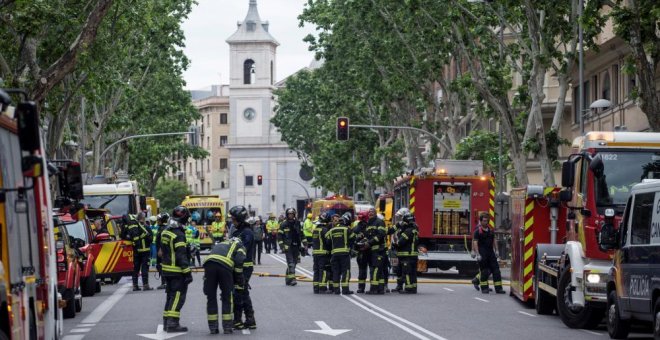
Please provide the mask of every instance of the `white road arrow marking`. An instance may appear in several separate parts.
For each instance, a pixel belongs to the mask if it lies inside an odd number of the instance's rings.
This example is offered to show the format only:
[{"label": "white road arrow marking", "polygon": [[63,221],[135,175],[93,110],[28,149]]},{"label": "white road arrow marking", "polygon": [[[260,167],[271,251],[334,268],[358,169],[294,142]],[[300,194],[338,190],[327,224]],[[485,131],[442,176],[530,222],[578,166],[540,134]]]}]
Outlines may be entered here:
[{"label": "white road arrow marking", "polygon": [[322,329],[318,330],[305,330],[306,332],[310,332],[327,335],[335,337],[344,333],[351,331],[350,329],[333,329],[329,326],[323,321],[315,321],[315,323]]},{"label": "white road arrow marking", "polygon": [[136,334],[139,336],[155,340],[163,340],[167,339],[172,338],[186,334],[187,333],[166,333],[164,330],[163,325],[159,324],[157,328],[157,330],[155,334]]}]

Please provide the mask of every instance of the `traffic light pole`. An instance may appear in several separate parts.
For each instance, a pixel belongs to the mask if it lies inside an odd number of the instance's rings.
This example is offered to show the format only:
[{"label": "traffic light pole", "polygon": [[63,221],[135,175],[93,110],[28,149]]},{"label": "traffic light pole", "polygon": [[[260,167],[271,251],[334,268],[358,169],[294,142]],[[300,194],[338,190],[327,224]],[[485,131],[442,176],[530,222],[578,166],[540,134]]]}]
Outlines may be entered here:
[{"label": "traffic light pole", "polygon": [[421,129],[412,127],[404,126],[395,126],[373,125],[364,125],[352,124],[348,127],[353,128],[358,128],[381,129],[390,129],[409,130],[419,132],[426,135],[431,137],[437,141],[438,143],[442,143],[441,139],[439,138],[435,135],[428,131]]}]

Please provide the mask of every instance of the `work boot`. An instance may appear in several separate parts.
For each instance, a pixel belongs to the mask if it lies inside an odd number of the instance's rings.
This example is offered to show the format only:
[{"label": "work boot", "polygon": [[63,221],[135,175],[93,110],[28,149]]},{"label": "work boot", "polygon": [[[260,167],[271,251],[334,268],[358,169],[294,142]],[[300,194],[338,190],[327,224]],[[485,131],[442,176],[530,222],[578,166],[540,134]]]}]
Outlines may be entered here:
[{"label": "work boot", "polygon": [[482,287],[481,289],[481,293],[484,294],[489,294],[490,289],[487,287]]},{"label": "work boot", "polygon": [[224,329],[223,330],[223,334],[231,334],[233,333],[233,329],[231,328],[226,328]]},{"label": "work boot", "polygon": [[214,321],[208,321],[209,328],[210,332],[210,334],[219,334],[219,325],[217,320],[212,320]]},{"label": "work boot", "polygon": [[327,288],[325,287],[319,287],[318,292],[320,294],[326,294],[327,292]]},{"label": "work boot", "polygon": [[253,330],[257,328],[256,321],[253,313],[246,313],[246,319],[244,325],[245,328],[251,329]]},{"label": "work boot", "polygon": [[146,285],[143,285],[142,289],[143,291],[147,291],[154,290],[154,288],[149,286],[149,284],[144,284]]},{"label": "work boot", "polygon": [[232,334],[233,332],[233,325],[232,321],[222,321],[222,326],[224,335],[225,334]]},{"label": "work boot", "polygon": [[142,290],[139,286],[135,285],[133,287],[133,291],[140,291]]},{"label": "work boot", "polygon": [[241,320],[235,320],[233,325],[233,329],[240,330],[245,329],[245,326]]},{"label": "work boot", "polygon": [[172,333],[176,333],[187,332],[188,328],[179,324],[179,318],[175,318],[171,317],[168,321],[168,325],[165,329],[165,332]]},{"label": "work boot", "polygon": [[162,284],[157,287],[155,288],[159,290],[166,289],[166,284]]},{"label": "work boot", "polygon": [[[365,289],[363,288],[358,288],[358,291],[357,289],[356,293],[361,294],[365,293]],[[368,292],[367,293],[368,295]]]},{"label": "work boot", "polygon": [[349,295],[354,294],[354,292],[349,290],[348,288],[344,288],[346,289],[342,289],[342,295]]},{"label": "work boot", "polygon": [[314,294],[319,294],[320,292],[319,288],[314,288],[313,291]]},{"label": "work boot", "polygon": [[503,288],[501,287],[496,287],[495,291],[497,295],[498,294],[505,294],[505,292]]},{"label": "work boot", "polygon": [[341,292],[339,288],[335,288],[334,290],[334,294],[337,295],[341,294]]},{"label": "work boot", "polygon": [[296,286],[297,285],[297,281],[295,279],[291,281],[290,285],[292,286]]},{"label": "work boot", "polygon": [[476,277],[471,280],[473,281],[471,281],[474,287],[478,292],[480,289],[479,283],[480,283],[478,279]]}]

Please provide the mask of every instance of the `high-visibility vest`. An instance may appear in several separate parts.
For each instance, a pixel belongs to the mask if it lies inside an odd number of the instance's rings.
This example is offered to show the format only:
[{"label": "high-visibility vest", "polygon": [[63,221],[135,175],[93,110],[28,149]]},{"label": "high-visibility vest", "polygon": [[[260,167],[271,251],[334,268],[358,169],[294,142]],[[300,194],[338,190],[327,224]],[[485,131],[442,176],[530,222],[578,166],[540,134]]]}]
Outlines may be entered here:
[{"label": "high-visibility vest", "polygon": [[211,231],[212,237],[216,238],[221,237],[224,235],[226,226],[226,222],[222,221],[218,222],[212,222],[211,227]]},{"label": "high-visibility vest", "polygon": [[279,223],[275,220],[268,220],[266,223],[266,228],[268,233],[273,233],[278,231],[279,227]]},{"label": "high-visibility vest", "polygon": [[193,231],[192,226],[189,226],[185,228],[185,232],[186,242],[188,244],[193,244]]},{"label": "high-visibility vest", "polygon": [[304,223],[303,229],[303,233],[306,238],[311,238],[314,229],[314,225],[310,218],[307,218]]}]

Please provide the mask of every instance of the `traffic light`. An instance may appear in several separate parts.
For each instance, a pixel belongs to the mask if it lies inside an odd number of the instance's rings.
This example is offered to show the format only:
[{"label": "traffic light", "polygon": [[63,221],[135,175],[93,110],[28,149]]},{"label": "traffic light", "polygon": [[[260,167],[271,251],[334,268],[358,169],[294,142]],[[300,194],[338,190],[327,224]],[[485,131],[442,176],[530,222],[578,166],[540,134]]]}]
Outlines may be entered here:
[{"label": "traffic light", "polygon": [[347,141],[349,138],[349,118],[345,117],[338,117],[337,120],[337,127],[336,136],[337,140],[342,141]]},{"label": "traffic light", "polygon": [[262,175],[258,175],[257,178],[257,183],[258,185],[262,185],[263,180],[263,176]]}]

